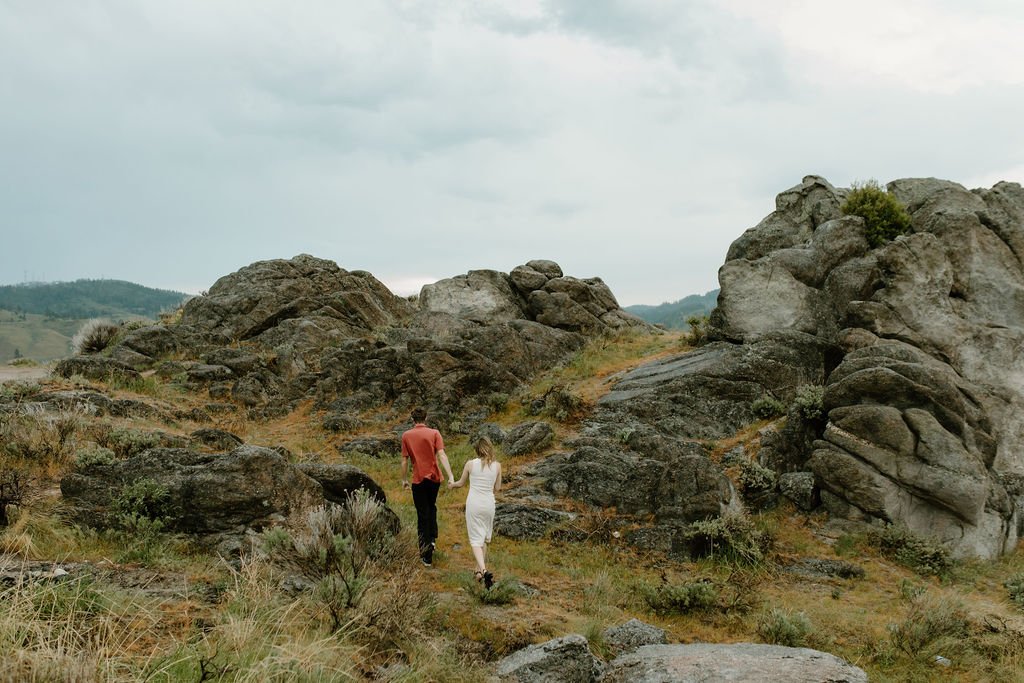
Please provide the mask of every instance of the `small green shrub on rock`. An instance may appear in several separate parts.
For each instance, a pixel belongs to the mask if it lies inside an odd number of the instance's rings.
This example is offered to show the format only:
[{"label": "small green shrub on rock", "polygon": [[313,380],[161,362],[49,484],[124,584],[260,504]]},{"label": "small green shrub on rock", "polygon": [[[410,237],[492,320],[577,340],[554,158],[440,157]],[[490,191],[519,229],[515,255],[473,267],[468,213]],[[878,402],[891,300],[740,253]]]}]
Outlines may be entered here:
[{"label": "small green shrub on rock", "polygon": [[909,231],[911,226],[911,218],[901,203],[884,189],[873,179],[860,184],[856,182],[840,209],[844,215],[854,215],[863,218],[865,222],[865,232],[868,243],[873,247],[878,247]]},{"label": "small green shrub on rock", "polygon": [[751,409],[755,416],[761,419],[769,419],[781,416],[786,413],[786,406],[779,400],[769,396],[765,396],[756,400],[751,403]]},{"label": "small green shrub on rock", "polygon": [[688,329],[685,339],[688,344],[692,346],[701,346],[706,344],[710,341],[709,337],[710,327],[710,319],[708,315],[692,315],[687,318],[686,322]]},{"label": "small green shrub on rock", "polygon": [[772,608],[763,614],[757,623],[757,631],[760,637],[767,643],[790,647],[801,647],[805,645],[808,637],[813,631],[812,625],[805,613],[776,608]]},{"label": "small green shrub on rock", "polygon": [[877,547],[886,556],[922,574],[940,575],[949,570],[953,563],[949,549],[936,539],[921,536],[905,527],[887,523],[874,527],[868,534],[869,541]]},{"label": "small green shrub on rock", "polygon": [[765,467],[754,461],[743,461],[740,466],[739,483],[747,493],[770,491],[776,487],[777,477],[775,472]]},{"label": "small green shrub on rock", "polygon": [[801,385],[796,391],[792,409],[803,419],[807,421],[818,421],[825,417],[825,411],[823,405],[824,387],[817,385]]}]

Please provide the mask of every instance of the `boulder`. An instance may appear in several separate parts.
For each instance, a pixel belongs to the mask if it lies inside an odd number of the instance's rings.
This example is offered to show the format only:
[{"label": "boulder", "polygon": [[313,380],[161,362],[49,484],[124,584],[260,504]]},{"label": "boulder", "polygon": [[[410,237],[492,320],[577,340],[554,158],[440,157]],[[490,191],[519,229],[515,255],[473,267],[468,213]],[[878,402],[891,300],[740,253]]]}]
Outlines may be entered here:
[{"label": "boulder", "polygon": [[168,491],[159,516],[166,517],[168,530],[220,541],[224,535],[243,535],[248,529],[257,530],[283,522],[292,515],[323,503],[324,495],[322,486],[273,450],[245,444],[227,453],[201,453],[183,448],[154,448],[110,465],[95,464],[65,476],[61,482],[61,492],[77,520],[87,525],[102,528],[117,524],[114,502],[126,487],[142,480],[148,480]]},{"label": "boulder", "polygon": [[420,291],[419,304],[421,310],[446,313],[468,320],[481,323],[501,322],[524,318],[520,296],[514,291],[508,275],[493,270],[474,270],[467,274],[425,285]]},{"label": "boulder", "polygon": [[590,651],[588,641],[581,635],[573,634],[554,639],[540,644],[532,645],[504,658],[497,663],[496,672],[498,679],[504,683],[592,683],[600,674],[602,667],[599,661]]},{"label": "boulder", "polygon": [[645,623],[634,618],[618,626],[606,629],[603,633],[603,640],[613,654],[617,656],[630,653],[643,646],[650,645],[667,644],[666,632],[662,629]]},{"label": "boulder", "polygon": [[215,451],[229,451],[244,443],[241,438],[227,431],[215,428],[202,428],[191,432],[191,439],[196,443],[207,447]]},{"label": "boulder", "polygon": [[509,430],[502,442],[504,452],[508,455],[512,456],[536,453],[541,451],[552,443],[554,436],[554,430],[548,423],[539,421],[520,423]]},{"label": "boulder", "polygon": [[820,503],[820,497],[815,482],[814,474],[810,472],[793,472],[791,473],[784,473],[779,476],[778,484],[779,492],[801,510],[806,511],[813,511]]},{"label": "boulder", "polygon": [[765,681],[786,681],[790,683],[867,683],[868,678],[864,671],[833,655],[808,648],[794,648],[771,645],[737,643],[732,644],[647,645],[611,661],[601,679],[601,683],[672,683],[678,681],[705,681],[709,683],[761,683]]},{"label": "boulder", "polygon": [[528,505],[517,503],[502,502],[496,505],[494,520],[494,533],[516,540],[536,539],[541,538],[551,529],[575,518],[575,514],[534,505]]}]

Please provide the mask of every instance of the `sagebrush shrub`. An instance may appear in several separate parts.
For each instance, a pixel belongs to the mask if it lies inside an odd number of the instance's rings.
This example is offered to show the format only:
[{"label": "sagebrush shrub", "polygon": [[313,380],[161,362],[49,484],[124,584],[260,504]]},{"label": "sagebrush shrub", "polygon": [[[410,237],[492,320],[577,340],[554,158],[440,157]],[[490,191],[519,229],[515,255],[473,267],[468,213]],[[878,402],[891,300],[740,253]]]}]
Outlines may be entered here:
[{"label": "sagebrush shrub", "polygon": [[83,324],[72,338],[71,344],[73,353],[77,355],[83,354],[98,353],[109,347],[121,330],[121,326],[106,319],[90,319]]},{"label": "sagebrush shrub", "polygon": [[690,553],[697,557],[707,557],[733,563],[753,565],[763,562],[772,544],[773,540],[770,534],[757,528],[753,521],[743,513],[729,512],[721,516],[693,523],[682,535],[683,542],[689,546]]},{"label": "sagebrush shrub", "polygon": [[639,588],[640,595],[652,610],[660,614],[685,614],[695,611],[707,610],[717,606],[719,594],[717,587],[711,581],[697,581],[676,584],[665,582],[657,586],[642,584]]},{"label": "sagebrush shrub", "polygon": [[76,452],[75,459],[75,464],[76,468],[84,470],[96,465],[111,465],[118,461],[113,450],[99,446],[82,449]]},{"label": "sagebrush shrub", "polygon": [[769,396],[765,396],[756,400],[751,403],[751,409],[755,416],[761,419],[769,419],[781,416],[786,413],[786,405],[779,400]]},{"label": "sagebrush shrub", "polygon": [[962,604],[949,598],[934,598],[921,593],[909,599],[910,604],[907,614],[901,622],[890,625],[890,641],[895,648],[911,656],[917,656],[929,653],[928,648],[934,644],[964,641],[970,635],[970,624]]},{"label": "sagebrush shrub", "polygon": [[776,473],[772,470],[765,467],[754,461],[744,460],[740,466],[739,482],[745,491],[749,493],[757,492],[770,491],[775,488],[777,481]]},{"label": "sagebrush shrub", "polygon": [[886,556],[923,574],[941,575],[950,569],[953,563],[952,557],[948,548],[936,539],[919,535],[903,526],[887,523],[872,528],[868,535],[869,540]]},{"label": "sagebrush shrub", "polygon": [[687,343],[692,346],[701,346],[706,344],[710,341],[709,337],[710,327],[710,317],[707,315],[691,315],[686,320],[688,330],[685,338]]},{"label": "sagebrush shrub", "polygon": [[854,215],[863,218],[865,222],[865,233],[868,243],[873,247],[878,247],[909,231],[911,226],[911,218],[901,203],[874,180],[870,180],[863,183],[855,183],[840,209],[844,215]]},{"label": "sagebrush shrub", "polygon": [[824,387],[819,385],[802,385],[796,389],[793,408],[798,415],[803,419],[807,421],[818,421],[825,417],[825,413],[823,405],[824,391]]},{"label": "sagebrush shrub", "polygon": [[1013,576],[1004,583],[1007,589],[1010,598],[1019,608],[1024,609],[1024,572]]},{"label": "sagebrush shrub", "polygon": [[757,626],[758,635],[767,643],[790,647],[801,647],[805,645],[808,637],[813,632],[813,626],[804,612],[795,612],[779,608],[772,608],[763,614],[758,621]]}]

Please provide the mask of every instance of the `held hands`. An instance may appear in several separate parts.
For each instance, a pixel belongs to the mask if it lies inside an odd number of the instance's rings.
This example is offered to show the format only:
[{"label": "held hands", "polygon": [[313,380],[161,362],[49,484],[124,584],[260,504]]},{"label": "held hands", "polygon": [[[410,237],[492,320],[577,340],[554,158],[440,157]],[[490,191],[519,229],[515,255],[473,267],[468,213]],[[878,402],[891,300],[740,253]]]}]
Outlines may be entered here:
[{"label": "held hands", "polygon": [[402,487],[403,489],[410,488],[410,484],[409,481],[403,478],[402,483]]}]

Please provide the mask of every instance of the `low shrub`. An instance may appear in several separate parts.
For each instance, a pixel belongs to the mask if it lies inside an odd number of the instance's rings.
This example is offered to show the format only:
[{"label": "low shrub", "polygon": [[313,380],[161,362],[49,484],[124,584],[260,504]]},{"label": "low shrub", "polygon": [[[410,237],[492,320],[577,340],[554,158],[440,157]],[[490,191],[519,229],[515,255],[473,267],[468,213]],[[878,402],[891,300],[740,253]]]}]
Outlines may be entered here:
[{"label": "low shrub", "polygon": [[688,329],[685,339],[688,344],[692,346],[703,346],[709,342],[710,318],[708,315],[692,315],[687,318],[686,322]]},{"label": "low shrub", "polygon": [[106,319],[90,319],[83,324],[72,338],[71,345],[73,352],[77,355],[98,353],[109,347],[121,330],[120,326]]},{"label": "low shrub", "polygon": [[163,436],[158,432],[150,432],[134,429],[123,429],[119,428],[98,432],[95,437],[99,445],[112,451],[119,459],[126,459],[152,448],[160,447],[163,443]]},{"label": "low shrub", "polygon": [[666,582],[656,586],[642,584],[639,588],[640,595],[649,607],[658,614],[686,614],[690,612],[708,610],[718,606],[719,590],[711,581],[702,580],[677,584]]},{"label": "low shrub", "polygon": [[949,549],[936,539],[922,536],[915,533],[903,526],[886,523],[872,528],[868,535],[868,540],[886,556],[922,574],[942,575],[952,567],[953,562]]},{"label": "low shrub", "polygon": [[779,400],[769,396],[765,396],[752,402],[750,407],[755,416],[760,419],[769,419],[781,416],[786,413],[786,405]]},{"label": "low shrub", "polygon": [[1004,586],[1007,588],[1009,597],[1019,608],[1024,609],[1024,573],[1020,573],[1013,576],[1005,582]]},{"label": "low shrub", "polygon": [[468,593],[479,603],[487,605],[506,605],[513,604],[522,591],[520,583],[513,577],[504,577],[496,582],[488,589],[480,582],[476,581],[470,574],[463,583]]},{"label": "low shrub", "polygon": [[910,604],[905,617],[901,622],[890,625],[890,641],[894,648],[912,657],[936,653],[940,650],[949,650],[944,645],[963,642],[970,634],[970,624],[962,604],[949,598],[934,598],[923,592],[907,598]]},{"label": "low shrub", "polygon": [[771,535],[765,531],[759,529],[749,517],[742,513],[730,512],[719,517],[693,523],[683,534],[682,539],[689,549],[691,555],[695,557],[704,557],[736,564],[755,565],[763,562],[773,543]]},{"label": "low shrub", "polygon": [[772,608],[764,613],[759,619],[757,625],[757,634],[767,643],[790,647],[803,647],[807,642],[807,638],[813,631],[813,626],[805,613],[778,608]]},{"label": "low shrub", "polygon": [[747,493],[753,493],[769,491],[775,488],[777,481],[777,476],[774,471],[765,467],[755,461],[745,460],[740,463],[739,483]]},{"label": "low shrub", "polygon": [[878,247],[909,231],[911,226],[911,218],[901,203],[874,180],[869,180],[863,183],[855,183],[841,207],[843,215],[854,215],[863,218],[865,222],[865,235],[870,246]]},{"label": "low shrub", "polygon": [[825,413],[823,405],[824,387],[819,385],[802,385],[796,389],[793,405],[793,409],[802,419],[810,422],[819,421],[825,417]]},{"label": "low shrub", "polygon": [[118,461],[113,450],[99,446],[95,446],[77,450],[75,457],[75,464],[76,468],[82,470],[87,469],[93,466],[111,465]]}]

